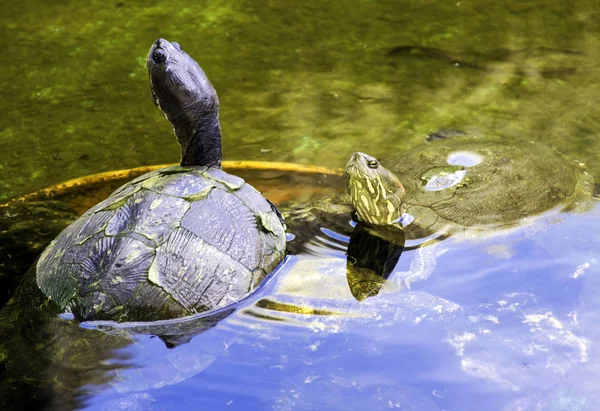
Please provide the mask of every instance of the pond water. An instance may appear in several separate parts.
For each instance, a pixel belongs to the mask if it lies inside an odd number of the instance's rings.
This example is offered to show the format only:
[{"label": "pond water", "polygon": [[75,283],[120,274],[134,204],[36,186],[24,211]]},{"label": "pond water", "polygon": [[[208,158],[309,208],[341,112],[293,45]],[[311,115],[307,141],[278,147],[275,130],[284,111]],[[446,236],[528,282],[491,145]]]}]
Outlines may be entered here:
[{"label": "pond water", "polygon": [[[33,288],[26,287],[30,272],[12,300],[0,312],[0,398],[3,409],[199,409],[311,410],[316,409],[479,409],[510,410],[533,409],[595,410],[600,404],[597,388],[599,291],[598,236],[588,234],[600,219],[600,208],[595,201],[586,213],[548,212],[531,225],[501,231],[487,238],[456,235],[433,245],[417,249],[415,240],[408,240],[397,262],[391,257],[393,272],[377,279],[348,269],[348,261],[361,260],[349,220],[293,223],[288,259],[254,292],[234,306],[180,320],[145,323],[86,322],[81,324],[67,316],[45,315],[44,298]],[[18,277],[34,259],[34,249],[45,245],[79,209],[110,191],[105,181],[95,188],[77,189],[53,202],[26,202],[45,216],[41,231],[38,215],[20,216],[13,208],[3,209],[1,243],[14,242],[12,257],[24,260],[20,271],[5,263],[2,274]],[[281,211],[292,217],[298,206],[285,200],[318,198],[343,191],[343,179],[334,175],[248,170],[234,171],[284,205]],[[434,264],[432,270],[414,278],[423,258]],[[372,248],[375,239],[361,245]]]},{"label": "pond water", "polygon": [[[600,181],[600,103],[600,13],[594,1],[353,1],[263,2],[202,1],[187,5],[183,2],[93,1],[26,1],[0,4],[4,59],[0,103],[0,197],[3,201],[58,182],[96,172],[178,161],[179,150],[169,125],[151,101],[144,60],[151,43],[160,36],[177,42],[201,64],[220,95],[225,159],[290,161],[334,168],[343,166],[352,152],[360,150],[381,157],[422,144],[425,134],[450,127],[478,134],[524,138],[554,147],[585,165],[596,181]],[[471,240],[451,237],[440,244],[434,272],[406,288],[399,273],[408,271],[418,251],[405,249],[392,274],[376,295],[357,302],[346,278],[346,237],[325,230],[316,235],[306,250],[293,256],[249,298],[209,319],[191,319],[193,332],[161,339],[114,325],[83,324],[62,317],[15,330],[15,316],[0,331],[0,409],[110,409],[312,410],[316,409],[515,410],[541,409],[600,410],[599,295],[600,210],[595,202],[588,212],[551,214],[542,230],[515,230],[490,238]],[[6,242],[0,244],[3,282],[16,249]],[[41,229],[53,234],[63,220],[42,218]]]}]

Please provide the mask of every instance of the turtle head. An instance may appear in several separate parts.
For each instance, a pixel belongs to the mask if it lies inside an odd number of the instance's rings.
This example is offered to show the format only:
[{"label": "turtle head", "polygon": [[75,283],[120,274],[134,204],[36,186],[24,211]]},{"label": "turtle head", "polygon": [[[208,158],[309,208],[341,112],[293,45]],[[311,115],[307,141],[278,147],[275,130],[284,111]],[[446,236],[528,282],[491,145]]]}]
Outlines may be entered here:
[{"label": "turtle head", "polygon": [[146,62],[153,99],[155,103],[172,125],[176,135],[182,148],[182,165],[209,166],[220,166],[222,157],[221,148],[221,134],[219,122],[219,100],[215,90],[202,69],[189,55],[182,50],[178,43],[172,43],[164,39],[157,39],[151,48]]},{"label": "turtle head", "polygon": [[345,173],[347,182],[347,188],[350,195],[352,204],[358,216],[361,220],[373,225],[384,225],[393,224],[403,216],[404,210],[404,200],[405,190],[397,176],[381,165],[377,159],[366,154],[358,152],[353,154],[346,167]]}]

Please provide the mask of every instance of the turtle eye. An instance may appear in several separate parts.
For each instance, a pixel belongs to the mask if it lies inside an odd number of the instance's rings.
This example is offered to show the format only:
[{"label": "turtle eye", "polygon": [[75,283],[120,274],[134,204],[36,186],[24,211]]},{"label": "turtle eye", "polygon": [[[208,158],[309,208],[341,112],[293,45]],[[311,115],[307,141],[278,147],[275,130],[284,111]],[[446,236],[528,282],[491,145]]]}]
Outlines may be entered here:
[{"label": "turtle eye", "polygon": [[162,49],[158,48],[153,51],[152,56],[153,61],[157,64],[164,63],[167,59],[167,52]]},{"label": "turtle eye", "polygon": [[377,169],[379,165],[379,163],[375,160],[369,160],[367,163],[368,167],[373,169]]}]

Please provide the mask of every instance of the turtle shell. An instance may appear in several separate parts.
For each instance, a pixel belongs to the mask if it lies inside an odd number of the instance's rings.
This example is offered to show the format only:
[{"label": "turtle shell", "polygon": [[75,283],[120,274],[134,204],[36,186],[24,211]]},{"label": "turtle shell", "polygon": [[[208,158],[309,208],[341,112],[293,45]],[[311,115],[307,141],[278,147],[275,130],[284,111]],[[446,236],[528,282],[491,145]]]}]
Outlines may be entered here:
[{"label": "turtle shell", "polygon": [[463,137],[446,140],[438,140],[383,160],[382,164],[400,178],[406,190],[406,212],[415,219],[406,226],[407,238],[417,238],[445,229],[450,230],[464,227],[489,229],[515,226],[525,218],[534,216],[554,208],[567,209],[578,209],[589,203],[593,189],[593,180],[578,163],[570,160],[554,149],[531,141],[497,140],[482,140],[475,137]]},{"label": "turtle shell", "polygon": [[41,290],[62,308],[69,308],[79,319],[150,320],[178,317],[227,305],[244,297],[283,259],[285,252],[285,229],[276,209],[256,190],[242,179],[215,168],[174,166],[148,173],[120,187],[109,197],[89,210],[61,233],[47,248],[38,260],[36,279]]}]

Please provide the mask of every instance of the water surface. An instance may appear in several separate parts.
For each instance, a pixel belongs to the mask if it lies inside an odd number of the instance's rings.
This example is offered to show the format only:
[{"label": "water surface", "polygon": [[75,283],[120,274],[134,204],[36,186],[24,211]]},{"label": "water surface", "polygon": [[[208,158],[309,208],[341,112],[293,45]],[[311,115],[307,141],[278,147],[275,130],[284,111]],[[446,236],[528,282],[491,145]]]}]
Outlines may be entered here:
[{"label": "water surface", "polygon": [[[152,103],[144,63],[147,50],[158,36],[177,42],[202,65],[220,95],[225,159],[281,160],[336,168],[344,165],[352,152],[359,150],[380,157],[421,144],[426,133],[451,127],[475,133],[525,138],[551,145],[586,165],[595,180],[600,182],[599,91],[600,32],[598,7],[593,1],[373,2],[230,2],[226,1],[176,2],[97,1],[83,2],[27,0],[0,4],[0,32],[4,40],[0,108],[0,198],[8,199],[54,183],[100,171],[178,161],[179,150],[169,125]],[[292,257],[260,290],[189,341],[178,341],[169,349],[162,339],[121,330],[109,333],[65,319],[46,330],[43,324],[29,332],[3,334],[3,343],[18,341],[3,359],[1,406],[10,409],[25,405],[59,409],[235,409],[246,410],[381,409],[494,409],[599,409],[598,351],[600,215],[596,205],[588,213],[554,215],[545,229],[532,233],[525,229],[477,241],[446,240],[432,276],[403,289],[400,274],[393,274],[378,295],[360,302],[353,298],[345,273],[345,242],[323,234],[309,252]],[[408,271],[416,253],[406,249],[395,271]]]}]

